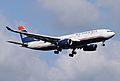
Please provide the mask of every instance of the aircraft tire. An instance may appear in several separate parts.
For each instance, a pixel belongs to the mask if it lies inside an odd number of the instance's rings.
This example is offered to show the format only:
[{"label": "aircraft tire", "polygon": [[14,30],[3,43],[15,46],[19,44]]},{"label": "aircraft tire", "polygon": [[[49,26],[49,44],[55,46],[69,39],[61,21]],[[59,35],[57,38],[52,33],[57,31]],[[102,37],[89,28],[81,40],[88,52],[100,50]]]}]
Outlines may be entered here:
[{"label": "aircraft tire", "polygon": [[54,51],[55,54],[59,54],[59,51]]},{"label": "aircraft tire", "polygon": [[69,54],[70,57],[73,57],[75,55],[73,54]]},{"label": "aircraft tire", "polygon": [[101,45],[104,46],[105,46],[105,44]]}]

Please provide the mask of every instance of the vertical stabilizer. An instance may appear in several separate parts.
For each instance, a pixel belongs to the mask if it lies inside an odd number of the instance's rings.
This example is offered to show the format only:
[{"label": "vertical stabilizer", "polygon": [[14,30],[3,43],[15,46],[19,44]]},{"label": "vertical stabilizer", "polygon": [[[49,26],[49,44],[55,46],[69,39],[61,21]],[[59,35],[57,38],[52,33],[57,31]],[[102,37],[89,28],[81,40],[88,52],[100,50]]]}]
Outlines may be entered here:
[{"label": "vertical stabilizer", "polygon": [[[23,43],[27,43],[35,41],[34,39],[22,34],[20,34],[20,35],[22,42]],[[27,32],[28,31],[24,28],[26,27],[20,26],[19,25],[18,30],[23,32]]]}]

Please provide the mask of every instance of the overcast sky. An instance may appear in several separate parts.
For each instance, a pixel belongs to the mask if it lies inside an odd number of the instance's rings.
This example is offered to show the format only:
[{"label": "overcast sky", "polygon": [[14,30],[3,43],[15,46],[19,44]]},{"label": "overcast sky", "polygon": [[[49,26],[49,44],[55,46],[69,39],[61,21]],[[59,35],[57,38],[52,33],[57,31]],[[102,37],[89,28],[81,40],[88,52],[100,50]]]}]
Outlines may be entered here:
[{"label": "overcast sky", "polygon": [[[0,3],[0,36],[1,40],[0,45],[0,81],[120,81],[120,35],[119,37],[120,29],[120,0],[64,0],[8,0],[1,0]],[[77,50],[78,54],[75,57],[71,58],[67,55],[70,51],[71,50],[65,51],[64,51],[58,55],[54,55],[53,51],[48,52],[36,51],[31,50],[19,47],[15,45],[9,44],[6,41],[10,39],[20,41],[19,36],[19,35],[10,32],[5,29],[6,25],[11,27],[15,29],[20,25],[21,25],[25,26],[28,31],[40,34],[50,35],[54,36],[58,36],[72,33],[85,31],[95,29],[104,28],[108,28],[112,30],[116,33],[116,36],[108,41],[106,41],[106,45],[107,46],[103,47],[99,44],[99,46],[96,52],[84,52],[81,50]]]}]

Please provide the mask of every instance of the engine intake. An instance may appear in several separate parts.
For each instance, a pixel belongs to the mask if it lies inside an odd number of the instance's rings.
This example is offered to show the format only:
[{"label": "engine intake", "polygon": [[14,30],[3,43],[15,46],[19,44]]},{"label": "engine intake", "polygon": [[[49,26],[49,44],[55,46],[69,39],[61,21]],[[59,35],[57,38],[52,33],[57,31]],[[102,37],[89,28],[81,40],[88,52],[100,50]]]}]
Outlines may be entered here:
[{"label": "engine intake", "polygon": [[68,46],[72,45],[72,40],[70,39],[64,39],[59,41],[58,40],[58,44],[61,48],[63,46]]},{"label": "engine intake", "polygon": [[91,45],[87,45],[83,47],[83,50],[86,51],[96,51],[97,48],[97,44],[89,44]]}]

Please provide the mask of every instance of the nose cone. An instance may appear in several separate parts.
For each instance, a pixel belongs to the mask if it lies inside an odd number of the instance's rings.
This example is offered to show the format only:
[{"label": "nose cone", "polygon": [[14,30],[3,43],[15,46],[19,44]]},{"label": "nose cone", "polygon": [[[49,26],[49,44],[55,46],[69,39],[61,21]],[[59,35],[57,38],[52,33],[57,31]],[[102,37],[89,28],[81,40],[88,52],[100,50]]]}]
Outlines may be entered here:
[{"label": "nose cone", "polygon": [[111,32],[110,35],[110,37],[113,37],[115,34],[115,32]]},{"label": "nose cone", "polygon": [[115,32],[111,32],[113,33],[110,35],[114,36],[115,34]]}]

